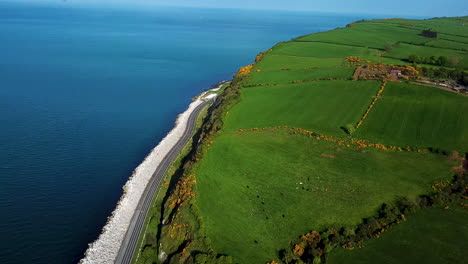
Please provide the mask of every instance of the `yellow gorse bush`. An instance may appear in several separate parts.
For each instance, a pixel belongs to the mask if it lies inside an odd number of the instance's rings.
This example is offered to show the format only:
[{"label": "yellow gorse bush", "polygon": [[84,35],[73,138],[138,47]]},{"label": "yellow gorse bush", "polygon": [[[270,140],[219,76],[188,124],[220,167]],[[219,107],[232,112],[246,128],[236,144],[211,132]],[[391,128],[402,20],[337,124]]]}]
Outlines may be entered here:
[{"label": "yellow gorse bush", "polygon": [[250,73],[251,73],[253,66],[253,64],[251,64],[240,68],[238,72],[238,75],[246,75]]}]

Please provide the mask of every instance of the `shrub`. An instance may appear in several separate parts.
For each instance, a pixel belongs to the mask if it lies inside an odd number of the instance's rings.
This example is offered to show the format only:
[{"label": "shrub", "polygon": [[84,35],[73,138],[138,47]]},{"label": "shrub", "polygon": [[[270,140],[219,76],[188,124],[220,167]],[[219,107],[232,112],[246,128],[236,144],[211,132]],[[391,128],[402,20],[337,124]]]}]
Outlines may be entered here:
[{"label": "shrub", "polygon": [[437,32],[430,29],[426,29],[421,32],[421,36],[427,37],[430,38],[436,38],[438,37],[438,33]]},{"label": "shrub", "polygon": [[347,134],[352,135],[355,131],[356,130],[355,126],[351,124],[346,124],[348,125],[345,125],[343,129],[344,129],[344,130]]},{"label": "shrub", "polygon": [[391,45],[386,45],[384,48],[385,51],[388,52],[392,50],[393,48],[393,46]]}]

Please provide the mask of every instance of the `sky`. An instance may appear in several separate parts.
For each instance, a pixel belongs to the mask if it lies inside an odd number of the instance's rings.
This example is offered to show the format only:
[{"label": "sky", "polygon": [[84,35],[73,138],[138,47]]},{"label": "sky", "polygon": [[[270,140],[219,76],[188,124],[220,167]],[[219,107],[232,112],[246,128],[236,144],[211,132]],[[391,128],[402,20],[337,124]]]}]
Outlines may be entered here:
[{"label": "sky", "polygon": [[36,3],[54,3],[77,5],[126,6],[136,7],[147,6],[158,6],[158,5],[171,6],[226,8],[267,9],[309,11],[344,13],[371,14],[396,15],[406,15],[430,17],[439,16],[461,16],[468,15],[468,0],[364,0],[261,0],[161,0],[14,0],[17,1]]}]

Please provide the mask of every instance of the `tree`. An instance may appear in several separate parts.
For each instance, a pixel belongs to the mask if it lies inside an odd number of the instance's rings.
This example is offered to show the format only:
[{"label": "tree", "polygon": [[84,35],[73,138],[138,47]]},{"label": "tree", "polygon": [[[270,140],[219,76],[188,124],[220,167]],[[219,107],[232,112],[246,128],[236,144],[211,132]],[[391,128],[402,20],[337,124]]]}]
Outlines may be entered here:
[{"label": "tree", "polygon": [[430,56],[427,61],[426,63],[434,65],[438,64],[437,63],[437,58],[434,56]]},{"label": "tree", "polygon": [[391,45],[386,45],[384,48],[385,51],[388,52],[392,50],[393,48],[393,46]]},{"label": "tree", "polygon": [[421,58],[420,60],[419,56],[412,54],[414,55],[410,55],[408,58],[408,61],[411,62],[415,63],[419,63],[421,62]]},{"label": "tree", "polygon": [[438,63],[437,64],[441,66],[447,66],[449,61],[447,57],[445,56],[439,56],[438,61]]},{"label": "tree", "polygon": [[343,129],[347,134],[352,135],[355,131],[355,126],[351,124],[348,124],[344,126]]},{"label": "tree", "polygon": [[430,29],[425,29],[427,30],[423,30],[421,33],[422,36],[430,38],[437,38],[438,34],[437,32]]},{"label": "tree", "polygon": [[436,77],[441,78],[447,78],[448,76],[448,72],[446,68],[438,68],[440,69],[436,69],[435,72]]}]

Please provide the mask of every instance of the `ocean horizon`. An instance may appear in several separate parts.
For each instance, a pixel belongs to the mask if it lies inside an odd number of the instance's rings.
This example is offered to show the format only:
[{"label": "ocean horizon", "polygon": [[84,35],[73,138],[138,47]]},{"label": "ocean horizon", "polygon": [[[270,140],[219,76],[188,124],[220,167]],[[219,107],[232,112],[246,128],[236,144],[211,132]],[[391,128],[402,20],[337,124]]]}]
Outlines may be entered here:
[{"label": "ocean horizon", "polygon": [[0,119],[1,123],[0,136],[0,232],[3,236],[0,246],[0,263],[74,263],[80,260],[89,244],[96,240],[123,192],[122,188],[134,170],[157,144],[173,127],[178,114],[184,112],[193,97],[220,81],[230,79],[237,69],[252,62],[258,53],[272,47],[275,43],[306,34],[333,29],[361,19],[381,18],[385,15],[368,15],[246,10],[160,7],[151,10],[95,7],[76,7],[65,5],[30,5],[0,2]]}]

